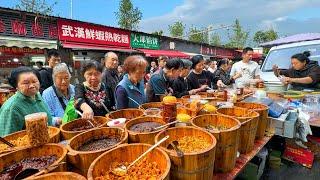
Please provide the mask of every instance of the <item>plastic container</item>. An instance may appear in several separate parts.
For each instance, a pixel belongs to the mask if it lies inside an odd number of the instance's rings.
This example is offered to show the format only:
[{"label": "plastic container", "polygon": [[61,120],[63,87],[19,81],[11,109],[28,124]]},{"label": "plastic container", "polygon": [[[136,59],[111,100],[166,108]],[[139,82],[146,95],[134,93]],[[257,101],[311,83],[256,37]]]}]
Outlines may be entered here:
[{"label": "plastic container", "polygon": [[108,122],[107,125],[110,127],[124,127],[126,120],[126,118],[117,118],[119,119],[114,119]]}]

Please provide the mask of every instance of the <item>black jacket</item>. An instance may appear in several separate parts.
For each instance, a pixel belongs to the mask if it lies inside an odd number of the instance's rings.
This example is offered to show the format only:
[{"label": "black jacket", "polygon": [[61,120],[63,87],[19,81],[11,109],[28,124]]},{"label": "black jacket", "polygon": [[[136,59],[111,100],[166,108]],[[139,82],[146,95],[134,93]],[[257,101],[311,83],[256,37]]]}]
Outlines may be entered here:
[{"label": "black jacket", "polygon": [[188,89],[188,85],[187,81],[183,78],[181,77],[179,77],[175,80],[174,81],[172,87],[173,91],[173,95],[178,98],[180,98],[185,95],[189,95]]},{"label": "black jacket", "polygon": [[230,85],[235,82],[234,79],[231,78],[230,74],[229,74],[222,69],[220,68],[216,70],[214,74],[213,83],[213,88],[217,89],[217,81],[220,80],[226,85]]},{"label": "black jacket", "polygon": [[114,94],[115,90],[115,89],[117,85],[120,81],[119,76],[118,78],[118,73],[116,69],[115,70],[111,69],[105,69],[102,76],[102,82],[107,86],[111,88],[112,94]]},{"label": "black jacket", "polygon": [[280,75],[283,75],[287,77],[294,78],[298,78],[311,77],[313,81],[311,84],[304,84],[296,83],[292,83],[293,89],[299,90],[303,90],[305,88],[319,88],[320,78],[320,68],[317,61],[309,61],[311,62],[307,63],[305,67],[301,70],[295,70],[292,68],[291,68],[287,70],[282,70],[280,71]]},{"label": "black jacket", "polygon": [[203,70],[201,74],[195,74],[192,70],[187,77],[188,86],[188,90],[197,89],[201,87],[201,85],[207,84],[210,88],[213,80],[213,74],[211,72]]},{"label": "black jacket", "polygon": [[40,92],[42,93],[44,90],[53,85],[53,76],[52,78],[53,69],[51,68],[42,68],[39,70],[40,78]]}]

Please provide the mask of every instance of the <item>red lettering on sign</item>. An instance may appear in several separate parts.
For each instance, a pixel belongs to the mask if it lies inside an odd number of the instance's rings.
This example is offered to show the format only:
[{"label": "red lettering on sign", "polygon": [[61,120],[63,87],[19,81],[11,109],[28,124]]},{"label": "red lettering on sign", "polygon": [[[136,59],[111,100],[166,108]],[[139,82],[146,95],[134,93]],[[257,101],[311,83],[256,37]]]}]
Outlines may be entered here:
[{"label": "red lettering on sign", "polygon": [[0,21],[0,32],[5,32],[5,25],[3,21],[2,20],[1,18]]},{"label": "red lettering on sign", "polygon": [[12,29],[13,34],[16,34],[25,36],[27,33],[26,27],[24,22],[22,22],[18,20],[13,20],[11,21]]},{"label": "red lettering on sign", "polygon": [[33,36],[38,36],[42,37],[44,35],[43,31],[43,27],[42,24],[38,23],[32,23],[32,29],[31,27]]},{"label": "red lettering on sign", "polygon": [[58,30],[56,25],[49,25],[49,38],[57,38],[58,36]]}]

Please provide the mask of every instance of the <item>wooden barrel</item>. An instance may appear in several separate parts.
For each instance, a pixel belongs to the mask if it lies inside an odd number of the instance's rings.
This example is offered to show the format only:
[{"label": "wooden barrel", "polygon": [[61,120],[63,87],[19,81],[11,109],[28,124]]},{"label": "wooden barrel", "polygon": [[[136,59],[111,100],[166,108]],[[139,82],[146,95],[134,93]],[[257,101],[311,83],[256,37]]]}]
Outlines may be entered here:
[{"label": "wooden barrel", "polygon": [[[16,162],[20,162],[22,160],[26,158],[38,157],[52,155],[56,155],[58,159],[50,165],[56,165],[60,163],[61,162],[66,162],[66,159],[67,149],[62,146],[63,145],[49,143],[41,146],[34,147],[30,147],[11,152],[0,156],[0,172],[2,172],[3,171],[5,167],[9,166]],[[52,171],[65,171],[68,169],[67,168],[66,164],[62,164],[58,166]],[[42,170],[41,172],[42,174],[44,170]]]},{"label": "wooden barrel", "polygon": [[75,131],[72,129],[77,128],[79,128],[85,126],[91,126],[91,123],[95,125],[97,127],[95,128],[103,127],[107,127],[107,124],[109,120],[108,118],[101,116],[94,116],[93,121],[92,119],[90,124],[90,121],[85,119],[81,119],[81,118],[67,123],[62,125],[60,128],[63,139],[68,140],[81,133],[90,130],[88,129]]},{"label": "wooden barrel", "polygon": [[[105,152],[121,144],[126,143],[127,143],[128,139],[128,135],[126,131],[124,129],[117,127],[102,127],[104,128],[99,128],[90,130],[86,132],[80,134],[71,139],[67,147],[69,151],[67,155],[68,157],[68,161],[72,164],[77,168],[81,170],[82,175],[86,175],[89,167],[92,162],[100,155],[104,152]],[[121,137],[121,141],[116,144],[110,147],[94,151],[80,151],[77,149],[87,142],[95,138],[107,137],[111,137],[109,136],[117,136]]]},{"label": "wooden barrel", "polygon": [[151,116],[147,116],[145,117],[141,117],[133,119],[130,121],[126,123],[125,128],[129,135],[129,142],[132,143],[141,143],[154,144],[154,139],[155,137],[159,132],[163,130],[164,129],[160,129],[156,131],[142,133],[131,131],[130,128],[131,127],[136,124],[144,122],[156,122],[162,124],[167,124],[163,121],[162,117]]},{"label": "wooden barrel", "polygon": [[85,180],[87,179],[83,176],[79,174],[72,172],[55,172],[51,173],[35,177],[31,178],[34,180]]},{"label": "wooden barrel", "polygon": [[[170,128],[163,131],[158,134],[155,138],[155,142],[157,142],[165,136],[169,135],[169,139],[162,143],[160,146],[163,150],[167,152],[171,160],[171,164],[170,179],[177,179],[196,180],[200,179],[204,180],[208,179],[208,180],[213,178],[213,174],[215,157],[215,153],[216,141],[215,137],[211,134],[199,128],[191,127],[173,127],[175,128]],[[200,136],[204,138],[209,142],[210,142],[210,146],[202,151],[189,153],[184,153],[184,157],[178,157],[176,152],[173,150],[168,150],[167,147],[170,142],[178,140],[185,136]]]},{"label": "wooden barrel", "polygon": [[[93,180],[99,177],[107,175],[112,163],[117,162],[132,162],[152,146],[148,144],[137,143],[135,144],[124,144],[117,147],[104,153],[97,158],[91,165],[88,172],[88,180]],[[150,162],[156,162],[162,174],[156,179],[163,179],[168,180],[169,178],[170,164],[171,166],[170,160],[168,156],[164,151],[159,148],[157,148],[152,151],[146,155],[146,159]],[[136,177],[138,180],[139,178],[137,175]]]},{"label": "wooden barrel", "polygon": [[140,109],[145,110],[151,108],[157,108],[161,109],[162,107],[162,102],[151,102],[149,103],[145,103],[139,106]]},{"label": "wooden barrel", "polygon": [[256,103],[242,102],[238,102],[233,105],[235,106],[250,109],[255,111],[259,113],[259,119],[257,131],[256,135],[256,139],[259,139],[264,137],[266,129],[268,122],[268,106],[261,104]]},{"label": "wooden barrel", "polygon": [[237,119],[241,122],[240,134],[239,149],[240,153],[247,153],[253,150],[254,146],[254,142],[258,124],[259,118],[259,113],[256,112],[245,108],[234,107],[232,108],[221,108],[217,110],[218,114],[222,114],[233,117]]},{"label": "wooden barrel", "polygon": [[[201,128],[209,132],[214,135],[217,141],[215,156],[215,165],[214,172],[227,172],[232,170],[235,166],[237,155],[239,140],[241,123],[236,119],[229,116],[212,114],[202,115],[193,118],[191,122],[193,126]],[[210,125],[216,127],[219,125],[223,125],[223,127],[227,128],[226,130],[214,131],[206,129]]]},{"label": "wooden barrel", "polygon": [[[12,148],[10,149],[9,147],[2,142],[0,142],[0,154],[3,154],[15,150],[23,148],[29,147],[30,145],[27,135],[26,130],[22,130],[8,135],[4,137],[6,140],[16,145],[18,147]],[[50,140],[49,138],[49,143],[56,143],[60,142],[60,129],[55,127],[49,126],[48,125],[48,129]]]},{"label": "wooden barrel", "polygon": [[144,115],[144,111],[141,109],[131,108],[127,108],[129,109],[123,109],[111,112],[106,115],[106,116],[109,120],[114,119],[122,118],[126,118],[126,121],[130,121],[131,119],[139,117]]}]

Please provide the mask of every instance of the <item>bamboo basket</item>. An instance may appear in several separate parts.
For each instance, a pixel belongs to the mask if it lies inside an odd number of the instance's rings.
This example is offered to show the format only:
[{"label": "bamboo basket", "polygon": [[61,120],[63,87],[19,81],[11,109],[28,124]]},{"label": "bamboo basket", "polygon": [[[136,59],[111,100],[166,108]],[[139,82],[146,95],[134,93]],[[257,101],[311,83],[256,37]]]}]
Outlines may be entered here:
[{"label": "bamboo basket", "polygon": [[[68,140],[81,133],[89,130],[90,129],[78,131],[72,131],[73,128],[78,127],[90,125],[90,123],[88,120],[79,118],[81,119],[78,119],[62,125],[60,128],[63,139]],[[108,118],[101,116],[94,116],[93,120],[91,120],[92,123],[97,125],[96,128],[103,127],[107,127],[108,119]]]},{"label": "bamboo basket", "polygon": [[[205,131],[198,128],[192,127],[173,127],[175,128],[170,128],[163,131],[158,134],[155,138],[155,142],[157,142],[161,139],[168,135],[169,135],[169,139],[162,143],[160,146],[169,156],[171,161],[170,179],[177,179],[196,180],[200,179],[204,180],[213,178],[213,174],[215,157],[216,141],[215,137],[211,134]],[[184,157],[178,157],[176,152],[173,150],[169,150],[166,148],[170,142],[177,140],[184,136],[201,136],[208,140],[212,144],[208,148],[198,152],[188,153],[184,153]]]},{"label": "bamboo basket", "polygon": [[167,124],[163,121],[162,117],[150,116],[146,116],[148,117],[141,117],[133,119],[130,121],[126,123],[125,128],[129,135],[129,142],[132,143],[141,143],[154,144],[154,139],[157,134],[161,131],[164,129],[160,129],[156,131],[142,133],[136,132],[129,130],[131,126],[132,126],[139,123],[146,122],[157,122],[163,124]]},{"label": "bamboo basket", "polygon": [[[215,165],[214,172],[228,172],[232,170],[235,166],[239,141],[241,123],[237,119],[230,117],[222,115],[211,114],[209,115],[201,115],[193,118],[191,122],[193,126],[200,128],[209,132],[214,135],[217,140],[216,150],[215,157]],[[214,125],[212,126],[222,125],[229,129],[217,131],[210,131],[205,128],[209,125]]]},{"label": "bamboo basket", "polygon": [[[132,162],[152,146],[148,144],[136,143],[138,144],[125,144],[121,145],[114,149],[108,151],[99,156],[91,165],[88,172],[88,180],[93,180],[98,177],[106,175],[111,167],[111,162]],[[170,164],[171,166],[170,160],[168,156],[164,151],[159,148],[157,148],[152,151],[146,155],[147,160],[151,162],[156,162],[163,173],[159,179],[163,179],[168,180],[169,178]]]},{"label": "bamboo basket", "polygon": [[[51,155],[55,155],[59,158],[51,165],[56,165],[60,163],[61,162],[66,162],[66,159],[67,149],[62,146],[63,145],[49,143],[41,146],[24,148],[19,150],[4,154],[0,156],[0,172],[2,172],[4,168],[14,163],[14,162],[18,162],[26,158],[35,157],[46,156]],[[58,172],[61,171],[65,171],[68,169],[67,168],[66,164],[62,164],[58,166],[52,171]],[[44,173],[45,171],[46,170],[42,170],[38,173]]]},{"label": "bamboo basket", "polygon": [[31,178],[34,180],[85,180],[87,179],[83,176],[79,174],[72,172],[55,172],[51,173],[35,177]]},{"label": "bamboo basket", "polygon": [[234,107],[232,108],[221,108],[217,110],[218,114],[221,114],[233,117],[240,121],[241,122],[240,135],[240,139],[239,146],[238,150],[242,153],[246,154],[253,150],[254,146],[254,142],[256,134],[259,118],[259,113],[250,110],[245,108]]},{"label": "bamboo basket", "polygon": [[106,118],[107,116],[108,120],[122,118],[126,118],[126,121],[130,121],[131,119],[139,117],[144,115],[144,110],[140,109],[133,108],[129,108],[127,109],[123,109],[111,112],[106,115]]},{"label": "bamboo basket", "polygon": [[[55,127],[49,126],[48,125],[48,129],[50,138],[49,143],[59,143],[60,141],[60,129]],[[8,135],[3,138],[5,139],[10,142],[11,141],[19,139],[17,138],[22,138],[27,135],[26,130],[22,130]],[[29,147],[31,146],[29,142],[27,146],[20,146],[13,148],[2,151],[0,151],[0,155],[6,153],[16,150],[24,148]],[[2,142],[0,142],[0,145],[4,145],[4,143]],[[26,139],[28,139],[27,137]]]},{"label": "bamboo basket", "polygon": [[259,119],[257,131],[256,135],[256,139],[260,139],[264,137],[266,130],[268,122],[268,106],[261,104],[256,103],[242,102],[238,102],[233,105],[235,106],[250,109],[255,111],[259,113]]},{"label": "bamboo basket", "polygon": [[[128,135],[126,131],[124,129],[116,127],[102,127],[104,128],[93,129],[89,131],[80,134],[71,139],[67,147],[69,151],[67,155],[68,159],[68,161],[81,171],[82,175],[86,175],[89,168],[91,164],[98,156],[107,151],[118,146],[119,145],[125,143],[127,143],[128,139]],[[115,145],[108,148],[98,150],[94,151],[78,151],[77,149],[82,145],[95,137],[100,137],[102,136],[119,136],[121,137],[121,141],[116,144]]]}]

